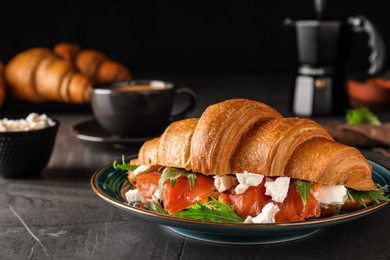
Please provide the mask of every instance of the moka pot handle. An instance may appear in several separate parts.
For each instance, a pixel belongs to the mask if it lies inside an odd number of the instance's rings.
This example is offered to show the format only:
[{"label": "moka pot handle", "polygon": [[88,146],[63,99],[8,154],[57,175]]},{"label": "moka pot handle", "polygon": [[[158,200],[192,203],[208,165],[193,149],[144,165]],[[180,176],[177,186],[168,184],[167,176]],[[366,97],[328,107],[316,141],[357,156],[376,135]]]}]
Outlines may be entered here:
[{"label": "moka pot handle", "polygon": [[364,32],[368,34],[368,45],[371,50],[371,53],[368,59],[370,64],[370,66],[368,70],[368,74],[373,75],[377,74],[383,71],[385,63],[386,57],[386,50],[384,41],[381,35],[372,22],[363,16],[348,17],[348,23],[352,25],[352,30],[355,32]]}]

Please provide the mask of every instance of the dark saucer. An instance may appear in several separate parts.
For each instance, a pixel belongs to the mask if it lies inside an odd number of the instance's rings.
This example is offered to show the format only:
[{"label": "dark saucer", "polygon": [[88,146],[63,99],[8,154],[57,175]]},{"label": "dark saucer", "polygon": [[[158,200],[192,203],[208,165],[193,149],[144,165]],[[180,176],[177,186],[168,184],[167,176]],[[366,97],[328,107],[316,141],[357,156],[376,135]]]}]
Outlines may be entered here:
[{"label": "dark saucer", "polygon": [[104,143],[113,144],[124,144],[122,145],[131,144],[139,144],[143,143],[148,140],[152,139],[160,135],[162,133],[157,133],[154,135],[135,137],[124,137],[110,134],[100,126],[100,124],[93,118],[80,122],[79,122],[70,127],[70,131],[72,135],[81,140],[92,142]]}]

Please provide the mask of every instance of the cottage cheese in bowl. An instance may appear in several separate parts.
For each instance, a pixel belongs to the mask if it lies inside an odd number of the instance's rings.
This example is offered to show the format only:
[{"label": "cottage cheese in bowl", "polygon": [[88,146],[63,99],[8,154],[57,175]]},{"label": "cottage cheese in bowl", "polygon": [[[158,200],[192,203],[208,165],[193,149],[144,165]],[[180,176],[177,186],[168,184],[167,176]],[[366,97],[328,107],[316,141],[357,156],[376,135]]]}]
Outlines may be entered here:
[{"label": "cottage cheese in bowl", "polygon": [[25,118],[19,119],[9,119],[5,118],[1,120],[0,121],[0,132],[15,132],[26,131],[42,129],[48,127],[52,125],[50,120],[47,116],[46,114],[31,113],[24,119]]}]

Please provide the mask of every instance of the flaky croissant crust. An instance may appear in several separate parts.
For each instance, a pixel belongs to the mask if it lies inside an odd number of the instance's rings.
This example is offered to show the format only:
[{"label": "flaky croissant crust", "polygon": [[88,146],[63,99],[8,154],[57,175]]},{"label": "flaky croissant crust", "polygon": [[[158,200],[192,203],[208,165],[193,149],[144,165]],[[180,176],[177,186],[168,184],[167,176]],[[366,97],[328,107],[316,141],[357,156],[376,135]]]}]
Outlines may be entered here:
[{"label": "flaky croissant crust", "polygon": [[310,119],[290,118],[283,118],[277,111],[263,103],[244,99],[232,99],[208,107],[199,119],[195,118],[173,122],[160,137],[146,142],[141,148],[137,159],[131,160],[133,165],[161,165],[182,168],[207,175],[218,174],[233,174],[245,171],[270,176],[284,176],[331,185],[343,185],[358,190],[368,190],[375,189],[375,185],[372,180],[371,166],[363,155],[355,148],[335,142],[322,126]]}]

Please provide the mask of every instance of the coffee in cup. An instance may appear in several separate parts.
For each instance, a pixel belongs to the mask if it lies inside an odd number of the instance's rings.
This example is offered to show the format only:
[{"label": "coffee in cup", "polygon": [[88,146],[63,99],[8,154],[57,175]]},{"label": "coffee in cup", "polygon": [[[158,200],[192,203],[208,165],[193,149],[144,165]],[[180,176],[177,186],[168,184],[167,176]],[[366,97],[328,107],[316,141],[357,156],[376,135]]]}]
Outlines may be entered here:
[{"label": "coffee in cup", "polygon": [[166,86],[155,87],[157,86],[147,85],[125,85],[123,86],[109,86],[105,89],[110,89],[116,91],[154,91],[166,89],[170,88]]},{"label": "coffee in cup", "polygon": [[[134,80],[132,81],[123,81],[93,85],[91,95],[91,102],[92,110],[98,122],[107,132],[124,137],[133,137],[146,136],[154,134],[160,134],[171,122],[182,119],[193,110],[196,104],[196,96],[194,92],[187,88],[175,86],[173,83],[159,80]],[[188,102],[182,110],[176,114],[172,114],[175,97],[188,96]]]}]

